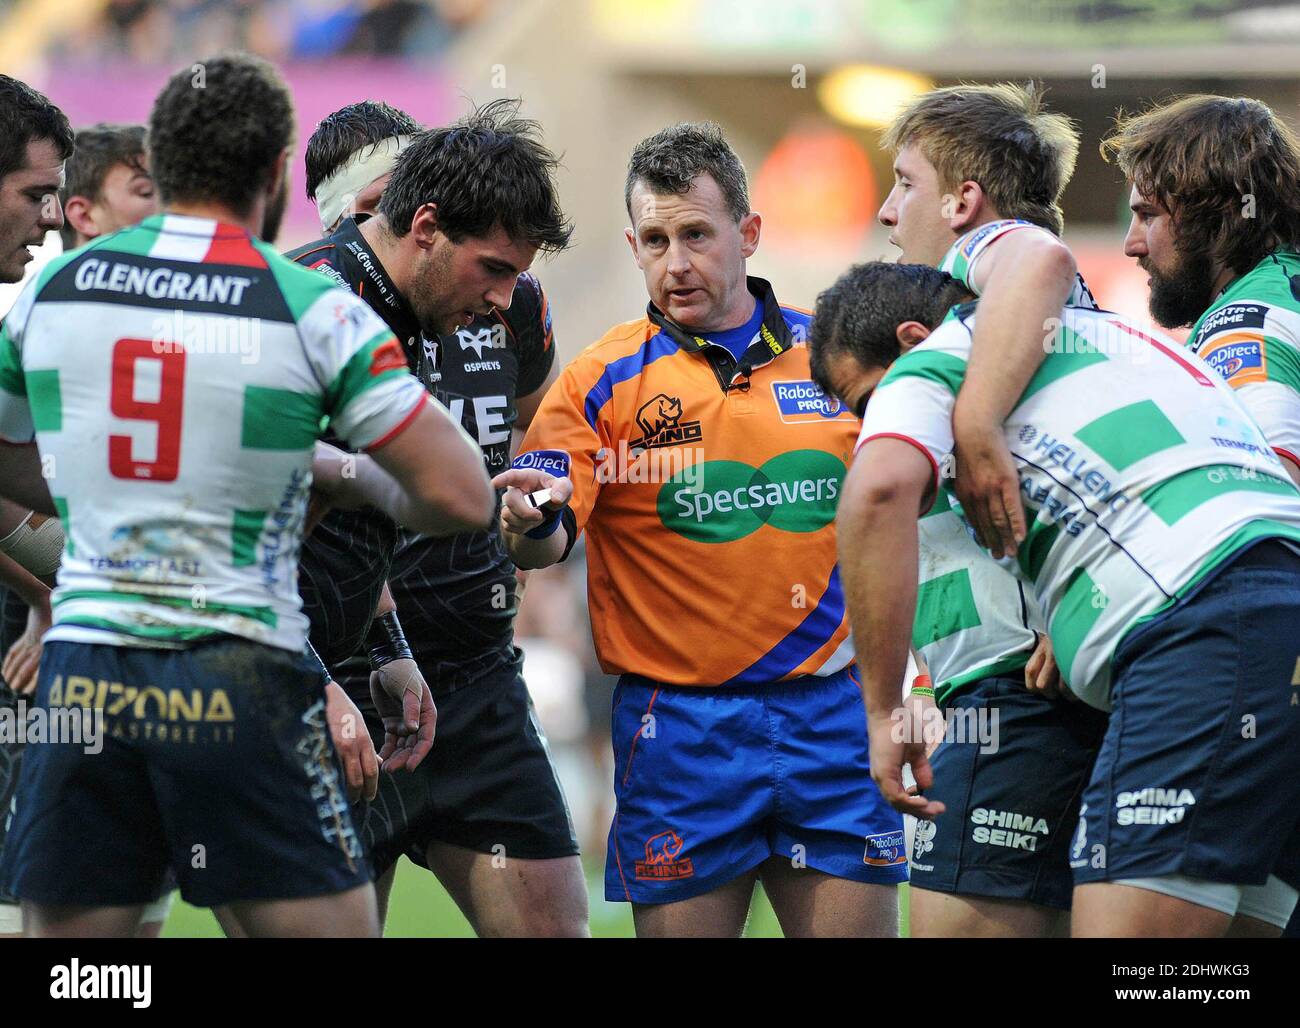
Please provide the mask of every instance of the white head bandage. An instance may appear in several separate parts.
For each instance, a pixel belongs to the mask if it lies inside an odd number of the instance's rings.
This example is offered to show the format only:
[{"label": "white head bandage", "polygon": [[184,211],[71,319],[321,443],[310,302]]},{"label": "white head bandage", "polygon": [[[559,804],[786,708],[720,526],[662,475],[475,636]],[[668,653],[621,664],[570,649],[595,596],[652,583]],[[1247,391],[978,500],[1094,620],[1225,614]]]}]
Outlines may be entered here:
[{"label": "white head bandage", "polygon": [[352,208],[356,197],[365,187],[392,170],[400,153],[414,140],[409,134],[386,138],[374,144],[364,146],[353,154],[332,174],[318,185],[315,196],[322,229],[327,232]]}]

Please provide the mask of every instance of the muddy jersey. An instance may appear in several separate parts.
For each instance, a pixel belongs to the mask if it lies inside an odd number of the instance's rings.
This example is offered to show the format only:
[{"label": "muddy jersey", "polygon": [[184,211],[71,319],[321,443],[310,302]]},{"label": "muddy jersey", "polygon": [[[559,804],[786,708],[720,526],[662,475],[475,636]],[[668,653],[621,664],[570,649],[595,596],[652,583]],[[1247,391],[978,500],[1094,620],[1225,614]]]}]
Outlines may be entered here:
[{"label": "muddy jersey", "polygon": [[49,640],[170,648],[228,634],[301,653],[307,639],[296,574],[314,444],[327,426],[356,448],[377,448],[409,424],[427,401],[389,328],[351,294],[285,260],[241,228],[201,218],[160,215],[54,260],[26,289],[0,329],[0,435],[13,442],[37,441],[66,536]]}]

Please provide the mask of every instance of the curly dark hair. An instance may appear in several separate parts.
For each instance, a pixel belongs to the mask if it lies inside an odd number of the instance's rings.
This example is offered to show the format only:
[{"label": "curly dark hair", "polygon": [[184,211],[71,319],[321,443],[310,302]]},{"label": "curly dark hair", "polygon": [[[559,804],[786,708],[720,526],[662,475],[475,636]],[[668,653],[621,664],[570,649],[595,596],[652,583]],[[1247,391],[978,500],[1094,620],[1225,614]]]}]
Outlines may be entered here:
[{"label": "curly dark hair", "polygon": [[554,175],[560,161],[541,141],[538,123],[519,117],[519,99],[499,99],[476,109],[450,126],[426,130],[399,156],[378,208],[396,237],[406,235],[418,210],[426,204],[436,203],[439,228],[454,242],[488,235],[498,224],[512,240],[524,240],[545,252],[557,252],[568,247],[573,229],[561,209]]},{"label": "curly dark hair", "polygon": [[67,116],[43,95],[20,80],[0,73],[0,180],[25,166],[27,159],[27,145],[34,140],[47,139],[53,143],[62,160],[66,161],[73,151],[74,135]]},{"label": "curly dark hair", "polygon": [[888,367],[901,355],[896,329],[903,322],[916,321],[933,328],[938,326],[952,306],[972,300],[972,294],[955,278],[928,265],[873,261],[852,266],[832,286],[818,295],[808,343],[813,381],[829,395],[834,395],[827,370],[831,358],[847,352],[865,369]]},{"label": "curly dark hair", "polygon": [[1239,275],[1247,271],[1274,250],[1300,245],[1300,139],[1265,103],[1252,99],[1192,94],[1135,115],[1118,114],[1115,130],[1100,143],[1102,158],[1115,161],[1139,192],[1168,210],[1176,229],[1176,247],[1182,254],[1212,257]]},{"label": "curly dark hair", "polygon": [[699,175],[708,173],[719,186],[732,216],[738,222],[751,212],[745,169],[740,159],[725,138],[721,127],[712,122],[674,124],[639,142],[631,154],[625,184],[625,203],[629,216],[635,222],[631,206],[632,191],[639,180],[644,182],[653,193],[659,195],[685,194]]},{"label": "curly dark hair", "polygon": [[[79,196],[94,200],[99,198],[106,176],[111,169],[120,164],[124,165],[145,172],[146,129],[144,125],[99,123],[76,131],[74,151],[65,168],[65,185],[60,191],[60,199],[64,206],[70,197]],[[77,230],[66,221],[60,231],[66,249],[75,245]]]},{"label": "curly dark hair", "polygon": [[149,122],[150,167],[164,203],[199,200],[219,202],[238,214],[247,214],[258,194],[266,189],[277,156],[294,143],[294,109],[291,94],[280,74],[269,62],[247,53],[225,53],[178,70],[165,84],[154,103]]},{"label": "curly dark hair", "polygon": [[322,119],[308,140],[305,157],[307,198],[314,201],[317,187],[362,147],[378,143],[387,138],[405,135],[417,135],[423,127],[407,113],[381,101],[365,100],[345,106]]}]

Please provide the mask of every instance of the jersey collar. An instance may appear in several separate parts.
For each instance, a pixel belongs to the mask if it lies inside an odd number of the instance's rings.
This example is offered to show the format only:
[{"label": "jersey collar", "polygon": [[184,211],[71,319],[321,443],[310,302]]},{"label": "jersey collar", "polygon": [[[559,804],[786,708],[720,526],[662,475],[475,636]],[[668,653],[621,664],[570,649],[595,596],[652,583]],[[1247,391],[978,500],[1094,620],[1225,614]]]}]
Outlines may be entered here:
[{"label": "jersey collar", "polygon": [[356,265],[358,286],[357,291],[384,319],[408,351],[418,342],[421,332],[418,320],[404,297],[391,282],[391,278],[359,228],[359,220],[350,218],[344,220],[329,238]]},{"label": "jersey collar", "polygon": [[[748,275],[746,282],[749,292],[757,298],[763,306],[763,317],[759,327],[758,337],[743,354],[739,363],[753,369],[763,366],[795,345],[795,339],[783,315],[771,285],[767,280]],[[691,332],[668,318],[652,301],[647,308],[647,318],[685,352],[699,352],[712,345],[706,339]]]}]

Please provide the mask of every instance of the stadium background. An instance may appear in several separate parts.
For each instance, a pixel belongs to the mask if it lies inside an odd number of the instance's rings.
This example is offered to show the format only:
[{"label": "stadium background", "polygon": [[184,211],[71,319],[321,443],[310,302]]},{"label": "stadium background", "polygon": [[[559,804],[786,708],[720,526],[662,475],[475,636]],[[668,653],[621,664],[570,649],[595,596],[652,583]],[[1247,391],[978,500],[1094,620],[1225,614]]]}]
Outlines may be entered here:
[{"label": "stadium background", "polygon": [[[1300,5],[1272,0],[466,0],[0,0],[0,70],[29,81],[62,107],[77,127],[99,121],[145,121],[155,92],[174,68],[229,46],[258,52],[282,65],[298,103],[297,191],[279,243],[284,249],[319,235],[313,209],[301,194],[303,144],[321,115],[367,96],[392,102],[428,125],[451,119],[473,101],[521,95],[526,113],[542,122],[549,145],[564,154],[561,195],[577,227],[573,249],[536,267],[552,302],[560,359],[566,361],[615,322],[636,317],[646,300],[623,238],[622,182],[627,154],[636,141],[672,121],[709,118],[721,122],[750,172],[752,201],[764,217],[763,242],[750,270],[774,281],[782,299],[805,307],[851,261],[892,255],[884,231],[873,218],[892,180],[888,156],[877,147],[881,127],[907,96],[936,84],[1036,78],[1048,84],[1051,105],[1078,121],[1083,138],[1078,167],[1064,198],[1068,241],[1101,304],[1147,321],[1145,278],[1121,252],[1128,197],[1121,176],[1098,157],[1096,144],[1116,110],[1190,91],[1251,95],[1267,102],[1294,124],[1300,120]],[[596,667],[586,619],[581,563],[573,561],[531,577],[517,628],[529,679],[587,854],[595,935],[632,935],[628,908],[602,901],[599,880],[609,815],[608,698],[612,684]],[[470,935],[468,925],[432,878],[403,862],[391,905],[388,935]],[[177,903],[165,935],[218,935],[212,916]],[[780,934],[769,906],[760,901],[748,934]],[[0,287],[0,312],[8,308],[16,287]],[[45,255],[60,250],[52,233]]]}]

